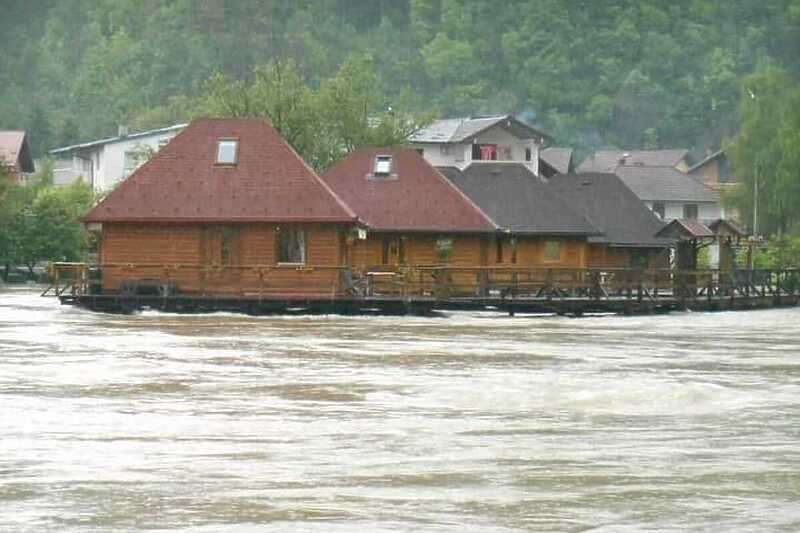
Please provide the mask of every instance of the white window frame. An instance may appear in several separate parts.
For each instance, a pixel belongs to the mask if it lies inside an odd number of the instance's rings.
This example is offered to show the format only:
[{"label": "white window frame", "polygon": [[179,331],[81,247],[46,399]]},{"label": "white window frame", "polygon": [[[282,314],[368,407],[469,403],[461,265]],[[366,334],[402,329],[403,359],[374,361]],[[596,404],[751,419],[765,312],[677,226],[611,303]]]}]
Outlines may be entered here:
[{"label": "white window frame", "polygon": [[[217,165],[234,165],[238,164],[239,148],[239,140],[235,138],[220,138],[217,142],[217,149],[215,161]],[[233,156],[232,160],[226,159],[222,161],[222,151],[224,146],[233,146]]]}]

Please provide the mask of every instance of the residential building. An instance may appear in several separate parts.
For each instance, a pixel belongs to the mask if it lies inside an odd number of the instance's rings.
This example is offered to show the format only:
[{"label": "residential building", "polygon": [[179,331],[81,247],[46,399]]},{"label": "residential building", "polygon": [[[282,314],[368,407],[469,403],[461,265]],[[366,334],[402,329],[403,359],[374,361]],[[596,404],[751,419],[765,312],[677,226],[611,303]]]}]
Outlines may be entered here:
[{"label": "residential building", "polygon": [[187,124],[179,124],[168,127],[129,134],[121,127],[118,136],[55,149],[48,152],[55,158],[54,181],[55,185],[67,185],[80,178],[98,192],[104,192],[112,189],[162,148],[174,137],[185,128]]},{"label": "residential building", "polygon": [[344,242],[356,225],[356,216],[323,182],[267,122],[255,119],[202,119],[193,122],[81,219],[99,242],[99,265],[103,292],[125,291],[145,280],[157,281],[161,291],[216,296],[281,296],[301,294],[310,298],[330,298],[335,290],[345,261]]},{"label": "residential building", "polygon": [[689,170],[688,149],[669,149],[667,150],[599,150],[587,157],[577,168],[577,173],[602,172],[613,172],[618,166],[630,166],[665,167],[672,168],[684,173]]},{"label": "residential building", "polygon": [[0,164],[4,167],[8,174],[8,179],[15,183],[22,183],[26,174],[30,174],[35,171],[33,159],[26,132],[21,130],[4,130],[0,132]]},{"label": "residential building", "polygon": [[463,169],[474,163],[481,163],[502,161],[509,162],[520,162],[526,166],[535,174],[539,174],[539,153],[548,138],[546,134],[528,125],[511,115],[499,115],[447,119],[435,121],[412,136],[409,142],[419,150],[430,164],[436,167],[452,167]]},{"label": "residential building", "polygon": [[497,227],[482,211],[435,169],[413,148],[366,148],[354,151],[323,175],[323,179],[336,195],[351,207],[366,230],[364,238],[353,241],[348,248],[348,263],[358,271],[394,269],[402,265],[419,265],[486,266],[489,241],[495,238]]},{"label": "residential building", "polygon": [[601,233],[585,217],[575,211],[524,163],[496,163],[491,165],[471,165],[462,170],[456,167],[445,167],[438,169],[495,223],[498,229],[489,264],[525,267],[565,267],[582,268],[586,266],[587,248],[587,238]]},{"label": "residential building", "polygon": [[721,192],[730,190],[736,186],[738,181],[732,170],[730,162],[724,148],[713,153],[711,153],[704,159],[690,168],[687,173],[697,180],[700,181],[713,190]]},{"label": "residential building", "polygon": [[613,171],[633,192],[640,199],[665,222],[677,219],[711,221],[725,217],[719,194],[691,176],[679,171],[673,167],[659,166],[636,166],[620,165]]},{"label": "residential building", "polygon": [[586,266],[590,268],[622,268],[642,266],[668,266],[669,257],[667,250],[671,243],[669,239],[655,237],[665,224],[631,191],[618,175],[609,173],[590,173],[573,175],[560,175],[548,181],[548,187],[574,211],[584,216],[601,234],[588,237]]}]

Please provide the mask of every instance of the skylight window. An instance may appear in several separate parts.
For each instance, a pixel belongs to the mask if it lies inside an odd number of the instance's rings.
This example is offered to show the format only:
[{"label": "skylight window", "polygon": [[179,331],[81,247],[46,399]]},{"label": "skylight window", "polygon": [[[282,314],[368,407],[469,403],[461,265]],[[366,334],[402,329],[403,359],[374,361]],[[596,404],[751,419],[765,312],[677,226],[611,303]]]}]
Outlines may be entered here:
[{"label": "skylight window", "polygon": [[382,156],[380,155],[376,157],[374,169],[374,175],[381,175],[385,176],[391,174],[392,164],[392,156]]},{"label": "skylight window", "polygon": [[216,164],[234,165],[238,162],[238,141],[234,139],[220,139],[218,142],[218,146]]}]

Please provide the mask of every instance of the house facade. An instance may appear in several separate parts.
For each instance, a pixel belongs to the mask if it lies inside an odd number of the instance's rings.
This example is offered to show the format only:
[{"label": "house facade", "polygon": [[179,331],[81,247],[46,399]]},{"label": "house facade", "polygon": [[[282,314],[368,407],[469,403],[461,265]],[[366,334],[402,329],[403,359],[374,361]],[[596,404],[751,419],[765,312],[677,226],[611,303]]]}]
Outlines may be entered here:
[{"label": "house facade", "polygon": [[518,162],[524,164],[535,174],[539,174],[539,154],[549,136],[510,115],[455,118],[435,121],[412,136],[410,142],[425,158],[434,167],[452,167],[463,169],[472,164],[491,162]]},{"label": "house facade", "polygon": [[25,175],[35,172],[34,162],[32,156],[26,132],[19,130],[4,130],[0,132],[0,164],[4,167],[9,179],[14,183],[19,184],[24,182]]},{"label": "house facade", "polygon": [[180,132],[185,128],[185,123],[172,126],[130,134],[121,128],[118,136],[65,147],[55,149],[48,152],[55,158],[54,181],[55,185],[67,185],[81,178],[97,192],[107,192],[129,176],[146,161],[155,154]]},{"label": "house facade", "polygon": [[670,167],[638,166],[620,165],[613,171],[662,221],[667,222],[677,219],[704,221],[708,222],[725,217],[725,212],[719,194],[691,176]]},{"label": "house facade", "polygon": [[655,236],[665,225],[645,203],[640,200],[617,175],[609,173],[585,173],[581,174],[560,175],[548,181],[548,187],[573,210],[583,215],[600,233],[589,237],[586,264],[586,268],[621,268],[666,267],[670,264],[668,250],[671,240]]},{"label": "house facade", "polygon": [[81,219],[97,239],[102,292],[111,293],[125,292],[147,280],[156,280],[161,291],[185,294],[246,297],[305,295],[314,298],[329,298],[338,290],[346,238],[356,224],[356,217],[266,121],[251,119],[204,119],[193,122]]},{"label": "house facade", "polygon": [[439,170],[462,192],[490,218],[499,229],[489,248],[488,264],[494,266],[526,268],[585,268],[587,263],[588,237],[601,233],[585,217],[575,211],[548,187],[547,183],[535,174],[527,165],[520,163],[497,163],[490,165],[472,165],[462,170],[456,167],[444,167]]}]

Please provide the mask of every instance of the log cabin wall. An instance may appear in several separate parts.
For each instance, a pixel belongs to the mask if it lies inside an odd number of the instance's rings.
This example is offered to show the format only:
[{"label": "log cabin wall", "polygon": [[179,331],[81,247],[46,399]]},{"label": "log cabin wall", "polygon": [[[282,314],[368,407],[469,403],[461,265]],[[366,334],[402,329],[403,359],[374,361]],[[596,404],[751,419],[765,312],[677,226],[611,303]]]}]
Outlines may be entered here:
[{"label": "log cabin wall", "polygon": [[[116,292],[125,280],[153,279],[175,283],[181,293],[196,293],[233,295],[278,294],[302,294],[317,295],[333,293],[339,289],[339,271],[335,268],[343,264],[341,251],[343,231],[335,224],[288,224],[284,225],[263,223],[243,224],[119,224],[105,223],[101,243],[101,263],[103,288],[104,292]],[[304,229],[307,257],[304,264],[283,264],[279,262],[279,231],[287,227]]]},{"label": "log cabin wall", "polygon": [[628,268],[631,264],[630,250],[610,247],[606,244],[590,244],[588,247],[587,268]]},{"label": "log cabin wall", "polygon": [[[357,270],[364,271],[372,269],[392,269],[401,265],[422,266],[446,265],[464,267],[487,266],[487,251],[490,237],[485,235],[455,234],[407,233],[370,232],[366,240],[355,240],[349,246],[350,265]],[[452,243],[449,259],[443,260],[437,245],[439,240],[446,240]]]},{"label": "log cabin wall", "polygon": [[[516,265],[522,267],[561,268],[584,268],[586,264],[586,251],[587,243],[580,239],[556,238],[530,237],[520,237],[517,241],[517,258]],[[558,257],[548,256],[547,251],[548,243],[558,243],[559,250]],[[504,263],[509,264],[511,252],[504,248]]]}]

